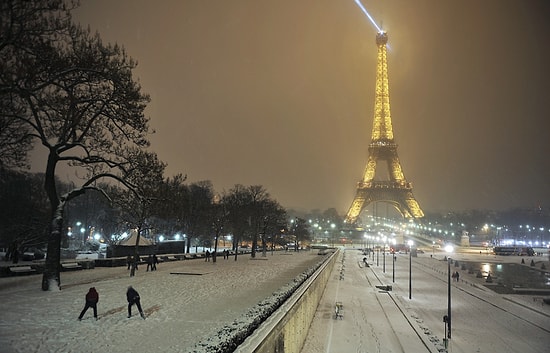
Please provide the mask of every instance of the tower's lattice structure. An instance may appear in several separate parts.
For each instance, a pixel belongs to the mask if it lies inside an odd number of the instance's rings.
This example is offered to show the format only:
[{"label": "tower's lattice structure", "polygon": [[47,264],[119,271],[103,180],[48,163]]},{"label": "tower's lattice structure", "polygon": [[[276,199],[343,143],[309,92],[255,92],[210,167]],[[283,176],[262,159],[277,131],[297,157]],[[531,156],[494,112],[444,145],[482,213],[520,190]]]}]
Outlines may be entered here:
[{"label": "tower's lattice structure", "polygon": [[[406,218],[422,218],[424,214],[412,193],[412,186],[405,178],[399,160],[397,152],[397,145],[394,140],[390,110],[386,44],[388,39],[386,32],[379,32],[376,37],[377,49],[377,65],[374,116],[372,131],[372,140],[368,148],[369,156],[362,180],[358,182],[356,194],[346,216],[346,223],[351,224],[355,223],[358,217],[365,207],[372,203],[383,202],[391,204]],[[375,180],[377,167],[380,162],[386,162],[388,175],[384,180]]]}]

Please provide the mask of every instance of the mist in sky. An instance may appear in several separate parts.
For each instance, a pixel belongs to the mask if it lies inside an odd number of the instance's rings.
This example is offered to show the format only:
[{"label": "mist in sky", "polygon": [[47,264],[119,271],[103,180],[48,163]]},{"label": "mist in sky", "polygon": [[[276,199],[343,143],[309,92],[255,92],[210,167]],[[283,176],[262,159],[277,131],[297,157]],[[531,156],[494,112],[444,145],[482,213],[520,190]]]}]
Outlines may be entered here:
[{"label": "mist in sky", "polygon": [[[151,138],[152,148],[168,165],[167,174],[186,173],[189,181],[211,180],[219,193],[237,184],[262,185],[285,207],[304,210],[334,208],[344,215],[355,196],[356,183],[362,178],[368,155],[374,109],[376,62],[375,28],[353,0],[170,0],[82,0],[74,19],[98,32],[105,42],[120,43],[139,64],[135,72],[145,92],[153,98],[146,111],[156,132]],[[429,212],[550,206],[549,120],[550,116],[550,2],[545,0],[361,1],[389,37],[388,63],[391,107],[394,134],[403,171],[422,209]]]}]

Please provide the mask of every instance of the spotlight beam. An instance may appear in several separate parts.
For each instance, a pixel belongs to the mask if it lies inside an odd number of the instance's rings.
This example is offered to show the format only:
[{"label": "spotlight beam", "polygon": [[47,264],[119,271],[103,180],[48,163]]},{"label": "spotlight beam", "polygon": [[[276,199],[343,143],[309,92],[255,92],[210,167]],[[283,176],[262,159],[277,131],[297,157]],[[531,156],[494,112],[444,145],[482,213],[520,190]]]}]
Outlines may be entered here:
[{"label": "spotlight beam", "polygon": [[360,1],[361,0],[354,0],[355,2],[358,6],[361,9],[371,22],[379,33],[383,32],[382,30],[376,23],[372,17],[368,12]]}]

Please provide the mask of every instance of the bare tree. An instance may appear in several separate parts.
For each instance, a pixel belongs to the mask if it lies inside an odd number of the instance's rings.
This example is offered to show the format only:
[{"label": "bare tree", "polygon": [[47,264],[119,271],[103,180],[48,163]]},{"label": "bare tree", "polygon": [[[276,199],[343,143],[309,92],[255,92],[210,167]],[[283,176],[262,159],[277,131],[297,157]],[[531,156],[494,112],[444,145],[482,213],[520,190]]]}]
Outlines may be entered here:
[{"label": "bare tree", "polygon": [[255,258],[258,245],[258,236],[260,236],[267,220],[267,206],[270,201],[270,196],[263,186],[258,185],[248,186],[248,190],[250,197],[250,203],[248,206],[250,214],[250,219],[252,241],[251,257]]},{"label": "bare tree", "polygon": [[28,115],[29,107],[19,101],[26,95],[25,91],[32,90],[43,84],[42,79],[33,80],[32,75],[39,77],[42,67],[34,66],[37,57],[41,57],[46,60],[51,57],[48,53],[49,39],[58,36],[66,35],[70,18],[70,9],[76,6],[74,2],[59,0],[39,0],[35,1],[13,0],[0,1],[0,167],[28,167],[28,153],[32,148],[35,140],[33,136],[33,128],[19,118],[23,115]]},{"label": "bare tree", "polygon": [[48,222],[48,213],[45,211],[48,205],[46,196],[42,186],[43,179],[42,175],[33,173],[4,170],[0,169],[0,212],[0,243],[6,246],[9,244],[11,249],[17,249],[22,252],[28,247],[35,247],[45,242]]},{"label": "bare tree", "polygon": [[[265,253],[267,234],[275,231],[274,228],[278,228],[280,224],[284,224],[285,212],[275,200],[271,199],[270,195],[264,187],[259,185],[245,186],[238,184],[223,195],[222,201],[227,211],[226,219],[229,226],[233,232],[234,238],[234,249],[238,250],[239,242],[245,239],[252,241],[251,256],[255,258],[259,240],[263,248]],[[237,258],[238,251],[235,251],[235,261]]]},{"label": "bare tree", "polygon": [[[134,150],[148,147],[149,119],[144,116],[144,109],[150,98],[141,92],[141,88],[131,75],[136,63],[117,45],[104,45],[97,34],[93,34],[72,23],[70,13],[63,1],[49,0],[34,1],[10,0],[2,3],[1,12],[0,69],[0,102],[2,106],[2,119],[10,117],[26,128],[26,133],[43,146],[48,152],[44,183],[51,210],[51,216],[46,265],[42,283],[42,290],[60,286],[60,246],[65,204],[70,200],[92,189],[107,194],[97,187],[97,183],[105,178],[114,179],[128,187],[134,187],[125,180],[130,171]],[[59,191],[55,182],[56,169],[63,163],[75,169],[75,173],[83,177],[82,183],[65,193]],[[27,35],[17,35],[22,32]]]},{"label": "bare tree", "polygon": [[246,187],[240,184],[237,184],[222,196],[222,202],[225,206],[227,211],[227,222],[233,234],[233,248],[236,262],[238,258],[238,250],[240,242],[245,238],[246,233],[250,226],[250,216],[246,206],[250,204],[250,196]]},{"label": "bare tree", "polygon": [[[158,229],[162,232],[168,234],[185,233],[183,222],[185,218],[184,214],[187,202],[188,190],[187,185],[184,184],[186,176],[182,174],[178,174],[174,176],[166,178],[161,185],[158,196],[160,201],[157,210],[157,216],[160,222]],[[186,251],[184,247],[182,251]]]},{"label": "bare tree", "polygon": [[276,201],[272,199],[268,199],[262,204],[261,211],[260,231],[259,233],[261,242],[262,256],[266,256],[268,239],[271,240],[271,247],[274,248],[274,242],[280,231],[286,227],[287,217],[285,209]]},{"label": "bare tree", "polygon": [[212,201],[214,197],[214,190],[211,181],[207,180],[205,181],[200,181],[189,185],[189,193],[184,214],[184,220],[185,228],[188,239],[188,245],[187,252],[190,251],[191,242],[194,238],[204,245],[209,245],[211,226],[211,210],[213,206]]},{"label": "bare tree", "polygon": [[134,186],[130,189],[121,189],[121,193],[115,197],[113,199],[119,210],[122,221],[130,227],[136,229],[137,235],[134,250],[134,264],[129,275],[134,277],[137,260],[139,256],[138,252],[141,235],[152,228],[151,220],[157,215],[160,191],[162,187],[164,170],[166,165],[160,161],[155,153],[147,152],[136,149],[132,159],[136,165],[126,177],[126,182],[129,182]]}]

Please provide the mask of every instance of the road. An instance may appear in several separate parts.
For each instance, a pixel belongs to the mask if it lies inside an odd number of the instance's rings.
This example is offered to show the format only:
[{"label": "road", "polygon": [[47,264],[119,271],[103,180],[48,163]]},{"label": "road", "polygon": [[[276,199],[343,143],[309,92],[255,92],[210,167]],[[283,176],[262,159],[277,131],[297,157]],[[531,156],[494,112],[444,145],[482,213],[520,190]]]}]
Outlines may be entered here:
[{"label": "road", "polygon": [[[302,352],[314,353],[319,352],[430,352],[444,351],[445,324],[442,317],[447,314],[448,300],[447,262],[443,260],[444,253],[422,254],[412,260],[412,292],[409,300],[409,255],[396,255],[394,283],[391,255],[387,255],[385,272],[381,255],[377,265],[376,257],[368,259],[370,267],[362,266],[363,255],[357,249],[348,249],[340,253],[341,258],[333,272],[315,316]],[[451,298],[452,333],[447,350],[454,353],[489,352],[546,352],[550,341],[550,305],[543,306],[541,301],[533,301],[533,296],[507,295],[498,294],[484,287],[485,280],[451,265],[451,271],[460,271],[460,282],[452,281]],[[493,260],[492,257],[464,253],[453,255],[460,261],[467,259],[472,261]],[[343,320],[335,320],[332,314],[336,300],[344,303],[345,313]],[[392,285],[392,291],[379,290],[375,285]],[[521,258],[513,257],[503,260],[520,262]]]}]

